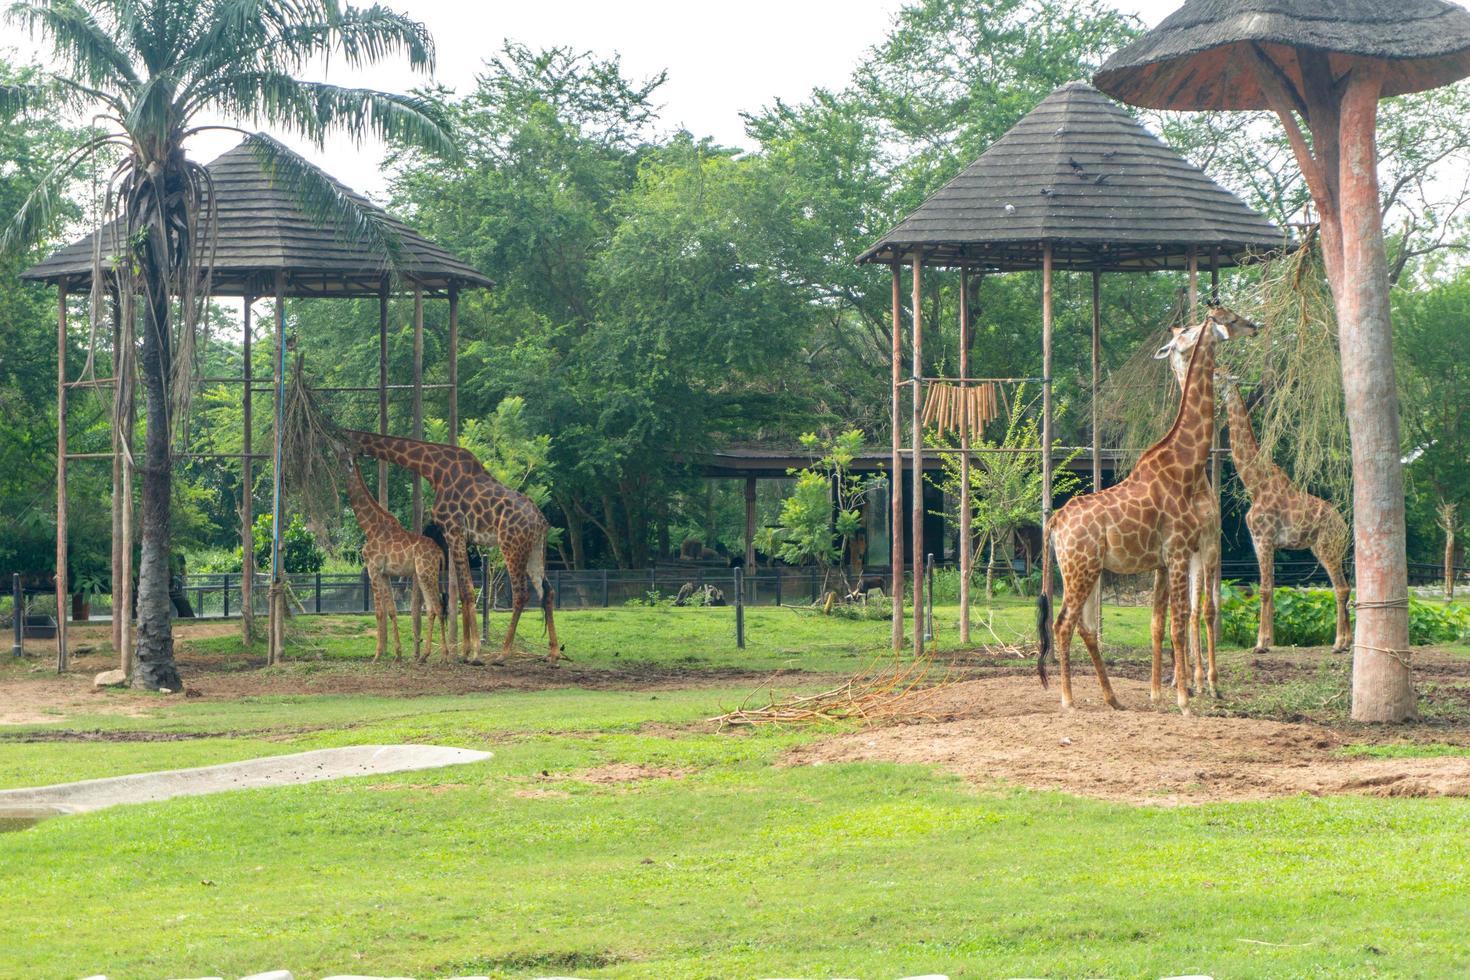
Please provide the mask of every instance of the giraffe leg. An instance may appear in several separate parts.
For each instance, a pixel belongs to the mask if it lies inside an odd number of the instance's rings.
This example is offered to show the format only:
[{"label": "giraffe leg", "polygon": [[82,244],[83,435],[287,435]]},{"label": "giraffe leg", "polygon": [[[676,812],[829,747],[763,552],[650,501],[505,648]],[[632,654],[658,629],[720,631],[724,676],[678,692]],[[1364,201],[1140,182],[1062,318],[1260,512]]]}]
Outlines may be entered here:
[{"label": "giraffe leg", "polygon": [[1331,581],[1336,603],[1336,628],[1333,652],[1340,653],[1350,649],[1352,645],[1352,635],[1348,613],[1350,590],[1343,573],[1341,556],[1326,554],[1314,548],[1314,553],[1324,567]]},{"label": "giraffe leg", "polygon": [[512,610],[501,652],[502,660],[511,653],[518,622],[529,597],[529,581],[525,569],[527,556],[503,549],[512,592]]},{"label": "giraffe leg", "polygon": [[385,572],[380,569],[369,573],[377,624],[377,640],[376,651],[373,659],[376,663],[386,651],[387,645],[389,623],[393,622],[396,631],[396,613],[391,590]]},{"label": "giraffe leg", "polygon": [[1150,698],[1151,704],[1156,706],[1162,701],[1162,654],[1163,638],[1166,624],[1168,596],[1166,572],[1162,569],[1155,570],[1151,622],[1151,650],[1152,654]]},{"label": "giraffe leg", "polygon": [[422,601],[422,594],[416,572],[410,587],[410,609],[412,629],[413,661],[418,663],[423,644],[422,630],[423,626],[424,605]]},{"label": "giraffe leg", "polygon": [[1174,557],[1169,564],[1170,631],[1174,649],[1174,666],[1177,703],[1183,715],[1189,715],[1187,665],[1187,646],[1186,625],[1189,618],[1190,588],[1189,561],[1187,557]]},{"label": "giraffe leg", "polygon": [[395,652],[394,661],[402,661],[402,644],[398,621],[398,612],[392,590],[391,584],[385,574],[383,581],[383,599],[387,612],[387,617],[392,629]]},{"label": "giraffe leg", "polygon": [[1201,610],[1203,594],[1207,586],[1204,563],[1200,555],[1191,556],[1189,567],[1189,601],[1188,640],[1189,666],[1192,667],[1194,685],[1190,693],[1197,694],[1204,689],[1204,660],[1200,642]]},{"label": "giraffe leg", "polygon": [[1113,710],[1123,710],[1111,687],[1105,665],[1101,657],[1098,642],[1098,623],[1092,620],[1093,607],[1091,603],[1092,589],[1085,593],[1078,617],[1078,631],[1091,658],[1098,678],[1104,701]]},{"label": "giraffe leg", "polygon": [[548,635],[549,649],[549,663],[554,666],[562,656],[555,629],[553,610],[555,599],[555,595],[548,580],[543,579],[541,586],[542,605],[545,623]]},{"label": "giraffe leg", "polygon": [[1064,596],[1061,611],[1057,618],[1054,629],[1059,671],[1061,676],[1062,698],[1062,708],[1069,711],[1075,707],[1071,684],[1069,652],[1076,617],[1068,598],[1070,590]]},{"label": "giraffe leg", "polygon": [[468,660],[473,663],[480,662],[481,647],[479,631],[476,627],[475,616],[475,592],[468,559],[467,544],[455,553],[455,566],[452,572],[456,580],[455,589],[458,599],[456,607],[456,596],[450,595],[446,616],[458,615],[463,634],[461,641],[461,649],[467,651]]},{"label": "giraffe leg", "polygon": [[1255,543],[1260,569],[1260,613],[1257,642],[1253,652],[1259,654],[1267,652],[1272,646],[1274,638],[1274,549],[1271,543],[1259,540]]},{"label": "giraffe leg", "polygon": [[1206,679],[1207,689],[1212,698],[1219,698],[1218,687],[1218,675],[1216,657],[1218,638],[1217,601],[1219,578],[1213,569],[1219,566],[1213,562],[1205,577],[1206,583],[1203,604],[1203,612],[1206,636],[1206,649],[1208,660],[1208,671]]}]

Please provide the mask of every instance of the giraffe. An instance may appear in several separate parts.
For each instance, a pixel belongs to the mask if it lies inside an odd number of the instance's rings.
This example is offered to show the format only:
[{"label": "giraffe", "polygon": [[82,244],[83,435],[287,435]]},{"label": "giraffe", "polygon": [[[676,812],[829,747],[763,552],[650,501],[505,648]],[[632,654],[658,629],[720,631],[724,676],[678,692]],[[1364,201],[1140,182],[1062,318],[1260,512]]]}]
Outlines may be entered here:
[{"label": "giraffe", "polygon": [[[437,544],[427,537],[407,531],[368,491],[355,458],[349,449],[340,446],[339,452],[349,471],[347,481],[349,502],[366,539],[362,550],[363,562],[372,587],[377,625],[377,641],[374,663],[385,653],[388,621],[392,623],[396,660],[401,660],[402,648],[397,621],[397,611],[388,579],[390,575],[412,575],[414,579],[415,633],[414,662],[421,663],[427,661],[433,638],[436,619],[440,624],[440,643],[444,659],[450,658],[446,638],[447,621],[440,603],[439,576],[442,553]],[[421,650],[419,646],[418,611],[421,607],[428,612],[428,645]]]},{"label": "giraffe", "polygon": [[467,663],[481,666],[479,633],[475,625],[474,593],[468,562],[468,543],[501,549],[512,588],[512,615],[496,665],[500,665],[511,651],[517,625],[532,587],[539,591],[549,642],[549,659],[554,665],[561,656],[553,619],[554,595],[545,577],[545,550],[549,525],[534,501],[494,480],[474,454],[464,448],[354,430],[342,430],[342,435],[367,455],[399,465],[428,479],[436,491],[431,515],[443,530],[449,554],[449,601],[452,608],[458,595],[464,631],[462,650]]},{"label": "giraffe", "polygon": [[1259,449],[1247,407],[1234,380],[1225,389],[1231,453],[1237,472],[1251,500],[1245,519],[1260,568],[1260,616],[1255,653],[1262,653],[1270,648],[1274,639],[1274,550],[1309,549],[1326,570],[1336,598],[1336,630],[1333,652],[1342,652],[1351,646],[1348,604],[1350,589],[1342,567],[1351,539],[1346,520],[1329,502],[1298,489],[1283,470]]},{"label": "giraffe", "polygon": [[[1214,504],[1198,499],[1209,484],[1205,475],[1215,431],[1215,342],[1254,333],[1255,327],[1222,307],[1211,307],[1202,323],[1180,332],[1154,356],[1168,359],[1176,349],[1189,355],[1188,374],[1178,414],[1169,432],[1143,455],[1127,478],[1106,490],[1071,499],[1055,516],[1046,534],[1063,579],[1062,607],[1055,624],[1064,710],[1074,707],[1068,657],[1072,631],[1077,628],[1093,662],[1106,705],[1122,709],[1112,689],[1097,644],[1097,626],[1088,600],[1103,570],[1129,575],[1161,568],[1166,575],[1177,704],[1182,712],[1188,713],[1188,684],[1185,674],[1185,607],[1198,604],[1208,546],[1203,542],[1212,531],[1218,538],[1218,518],[1210,519]],[[1045,663],[1053,645],[1049,615],[1040,615],[1041,635],[1038,673],[1044,688],[1047,684]],[[1150,692],[1157,700],[1161,669],[1157,658]],[[1050,613],[1043,598],[1038,612]]]},{"label": "giraffe", "polygon": [[[1216,658],[1218,636],[1215,610],[1219,585],[1220,534],[1221,520],[1218,493],[1203,471],[1193,499],[1207,528],[1201,537],[1199,564],[1202,572],[1197,581],[1191,581],[1191,613],[1188,625],[1188,654],[1193,666],[1195,692],[1207,689],[1212,697],[1218,697],[1218,674]],[[1159,681],[1165,616],[1167,612],[1168,594],[1166,574],[1162,568],[1155,571],[1151,631],[1151,641],[1153,658],[1151,700],[1156,704],[1160,698]],[[1168,359],[1183,396],[1186,384],[1189,363],[1178,341],[1185,328],[1175,326],[1172,331],[1176,343],[1170,345]],[[1199,639],[1199,618],[1205,619],[1206,651],[1202,657]],[[1222,318],[1233,318],[1241,324],[1237,329],[1249,328],[1249,324],[1229,311],[1217,307]]]}]

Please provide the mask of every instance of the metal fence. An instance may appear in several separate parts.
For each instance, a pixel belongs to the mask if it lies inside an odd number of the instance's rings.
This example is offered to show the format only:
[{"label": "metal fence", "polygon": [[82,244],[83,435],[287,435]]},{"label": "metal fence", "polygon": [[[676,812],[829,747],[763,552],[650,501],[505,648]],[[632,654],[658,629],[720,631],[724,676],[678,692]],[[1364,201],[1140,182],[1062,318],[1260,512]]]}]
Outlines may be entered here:
[{"label": "metal fence", "polygon": [[[663,565],[647,569],[548,570],[557,609],[586,609],[662,602],[676,597],[686,586],[696,593],[710,592],[694,599],[735,604],[736,569],[690,564]],[[292,605],[301,614],[372,613],[374,600],[365,572],[297,574],[287,576]],[[815,567],[780,567],[752,569],[740,576],[744,605],[811,604],[827,591],[842,589],[840,577]],[[193,617],[211,619],[239,617],[241,576],[237,573],[202,573],[179,577],[175,582],[174,598],[182,598]],[[13,628],[16,604],[27,614],[26,635],[43,639],[54,626],[54,593],[44,589],[20,589],[19,576],[6,576],[4,593],[0,595],[0,625]],[[1329,584],[1325,571],[1312,559],[1276,562],[1275,570],[1277,586],[1321,587]],[[1107,602],[1126,604],[1146,603],[1152,576],[1137,576],[1105,584]],[[492,576],[493,590],[484,591],[484,571],[476,568],[472,575],[479,596],[481,612],[509,610],[511,597],[505,576]],[[1443,583],[1442,566],[1412,562],[1409,566],[1410,586],[1433,587]],[[1223,578],[1246,583],[1258,582],[1259,570],[1254,560],[1223,562]],[[400,613],[410,610],[411,579],[391,580],[395,604]],[[270,576],[257,574],[253,596],[256,615],[265,616]],[[109,597],[97,596],[92,618],[99,621],[110,620]],[[889,577],[887,569],[869,569],[865,576],[881,578],[886,588]],[[1462,583],[1470,582],[1470,567],[1456,567],[1456,579]],[[1350,561],[1345,569],[1351,581],[1353,569]],[[941,570],[954,571],[953,565],[939,565]]]}]

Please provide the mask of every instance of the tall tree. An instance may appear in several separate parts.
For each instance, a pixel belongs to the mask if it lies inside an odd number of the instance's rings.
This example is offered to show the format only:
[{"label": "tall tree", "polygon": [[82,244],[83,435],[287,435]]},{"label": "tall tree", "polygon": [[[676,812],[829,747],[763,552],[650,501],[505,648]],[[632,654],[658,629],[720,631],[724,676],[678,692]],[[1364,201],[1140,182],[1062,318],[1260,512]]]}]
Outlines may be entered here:
[{"label": "tall tree", "polygon": [[[181,687],[174,661],[168,588],[171,543],[172,441],[188,402],[196,324],[208,295],[208,260],[214,240],[207,171],[186,156],[185,145],[211,115],[266,122],[322,145],[329,134],[373,135],[452,152],[453,144],[424,99],[297,78],[316,61],[336,58],[357,67],[402,54],[414,69],[431,69],[434,44],[421,24],[377,5],[363,10],[328,0],[18,0],[7,9],[7,20],[49,41],[60,70],[43,78],[0,84],[0,108],[61,103],[95,118],[105,131],[63,158],[37,186],[6,231],[5,242],[30,240],[48,225],[69,180],[94,155],[115,150],[123,154],[109,196],[130,254],[116,269],[122,296],[142,298],[141,370],[147,423],[143,475],[135,682],[151,689]],[[269,136],[246,134],[246,140],[282,181],[296,188],[313,213],[392,255],[392,233]]]}]

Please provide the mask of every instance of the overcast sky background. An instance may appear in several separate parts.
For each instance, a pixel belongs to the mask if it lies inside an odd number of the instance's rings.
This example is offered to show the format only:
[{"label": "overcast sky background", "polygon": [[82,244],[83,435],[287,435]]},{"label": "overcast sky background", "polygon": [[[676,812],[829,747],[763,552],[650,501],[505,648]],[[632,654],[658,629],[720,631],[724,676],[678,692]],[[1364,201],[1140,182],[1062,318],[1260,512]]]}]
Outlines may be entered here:
[{"label": "overcast sky background", "polygon": [[[621,54],[626,75],[640,80],[667,68],[669,78],[658,94],[664,129],[684,128],[730,146],[747,146],[740,112],[757,110],[779,99],[799,102],[815,87],[841,88],[867,49],[882,41],[901,5],[899,0],[749,0],[737,6],[690,3],[686,0],[559,0],[553,3],[511,3],[500,0],[472,4],[459,0],[387,0],[387,5],[426,23],[438,46],[438,65],[433,80],[462,92],[470,90],[486,59],[495,55],[508,38],[535,48],[566,46],[602,55]],[[385,190],[381,146],[371,142],[360,147],[343,138],[322,150],[295,142],[291,145],[348,185],[381,200]],[[392,64],[358,77],[345,70],[331,70],[326,80],[400,92],[429,83],[427,78]],[[1114,6],[1152,26],[1178,6],[1182,0],[1116,0]],[[190,146],[191,156],[206,162],[238,142],[231,133],[198,136]],[[41,46],[14,34],[0,42],[0,52],[23,62],[40,58]]]}]

